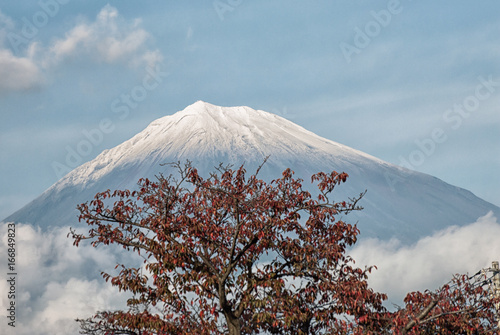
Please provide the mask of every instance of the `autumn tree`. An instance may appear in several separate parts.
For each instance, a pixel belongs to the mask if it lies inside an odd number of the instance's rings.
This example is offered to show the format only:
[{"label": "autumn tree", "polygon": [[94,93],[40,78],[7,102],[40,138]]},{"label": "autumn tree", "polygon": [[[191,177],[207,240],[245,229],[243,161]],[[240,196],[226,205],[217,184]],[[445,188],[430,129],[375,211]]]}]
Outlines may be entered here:
[{"label": "autumn tree", "polygon": [[[347,201],[332,202],[332,191],[347,179],[347,173],[317,173],[310,180],[317,188],[316,197],[304,189],[302,180],[294,178],[291,169],[285,170],[280,178],[267,183],[257,178],[259,170],[248,178],[244,166],[236,170],[221,165],[205,180],[192,165],[175,164],[178,175],[159,176],[156,181],[140,179],[137,191],[107,191],[97,194],[93,200],[79,206],[80,219],[90,226],[88,234],[70,233],[76,246],[88,238],[94,247],[115,244],[142,256],[145,262],[137,267],[118,265],[121,270],[116,274],[103,273],[104,279],[120,289],[133,294],[125,311],[101,311],[91,318],[79,320],[82,334],[102,335],[199,334],[496,334],[498,330],[497,310],[500,292],[496,297],[487,289],[493,278],[481,272],[471,277],[460,275],[437,291],[414,292],[407,295],[404,306],[394,311],[387,311],[382,305],[385,295],[368,288],[367,277],[371,268],[360,269],[354,266],[354,260],[345,253],[355,243],[359,232],[356,226],[345,222],[340,218],[361,207],[357,204],[364,194]],[[495,275],[500,284],[498,270]]]},{"label": "autumn tree", "polygon": [[221,165],[205,179],[189,164],[176,164],[177,176],[159,176],[156,181],[140,179],[137,191],[107,191],[97,194],[93,200],[79,206],[80,219],[91,227],[87,234],[71,233],[76,246],[88,238],[93,246],[116,244],[143,256],[145,263],[137,267],[121,265],[119,274],[102,273],[104,279],[120,289],[134,294],[128,301],[128,310],[100,312],[91,318],[80,321],[83,334],[287,334],[347,333],[353,320],[361,324],[370,322],[370,330],[378,327],[378,319],[383,311],[382,302],[385,296],[370,289],[366,281],[370,268],[361,269],[354,266],[353,261],[346,253],[346,249],[355,243],[359,232],[357,227],[341,220],[341,216],[360,209],[358,202],[362,196],[339,202],[332,201],[331,194],[349,176],[345,173],[317,173],[310,178],[319,190],[314,197],[302,187],[303,180],[294,178],[291,169],[285,170],[280,178],[268,183],[258,179],[258,172],[248,178],[243,166],[235,170]]}]

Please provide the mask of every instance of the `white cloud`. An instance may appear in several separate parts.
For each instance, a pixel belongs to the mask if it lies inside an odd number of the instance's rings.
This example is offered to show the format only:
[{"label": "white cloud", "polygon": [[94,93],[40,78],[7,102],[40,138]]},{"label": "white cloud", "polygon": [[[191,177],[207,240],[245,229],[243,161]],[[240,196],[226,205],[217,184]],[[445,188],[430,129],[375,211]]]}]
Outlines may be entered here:
[{"label": "white cloud", "polygon": [[39,68],[32,58],[35,47],[34,45],[28,49],[27,56],[23,57],[16,56],[8,49],[4,47],[4,45],[8,31],[14,29],[14,22],[0,11],[0,94],[11,91],[26,90],[38,86],[41,82],[42,77]]},{"label": "white cloud", "polygon": [[63,61],[72,59],[80,61],[89,60],[97,63],[114,64],[123,64],[135,68],[141,68],[145,66],[154,67],[164,59],[159,49],[150,49],[147,44],[151,39],[150,34],[141,27],[141,20],[137,19],[129,21],[120,16],[116,8],[106,5],[98,14],[94,22],[78,24],[61,38],[55,40],[48,46],[43,46],[35,40],[29,44],[24,55],[17,55],[7,48],[5,43],[8,32],[16,32],[16,27],[13,20],[0,12],[0,94],[15,91],[24,91],[40,86],[43,82],[45,72]]},{"label": "white cloud", "polygon": [[86,26],[78,26],[73,28],[70,32],[66,34],[66,38],[61,40],[57,40],[51,48],[51,50],[54,55],[56,59],[63,58],[75,53],[78,46],[84,42],[89,38],[90,33]]},{"label": "white cloud", "polygon": [[148,65],[153,66],[163,59],[159,50],[149,50],[146,45],[151,36],[141,26],[141,20],[137,19],[129,23],[121,18],[116,8],[106,5],[98,14],[95,21],[91,23],[83,23],[78,25],[68,32],[63,39],[59,39],[54,42],[50,48],[49,57],[49,62],[56,62],[73,57],[77,58],[80,57],[90,58],[97,62],[112,63],[122,62],[132,66]]},{"label": "white cloud", "polygon": [[41,84],[42,78],[40,70],[35,62],[31,58],[25,57],[16,57],[9,49],[0,49],[0,93],[8,91],[18,91],[27,90],[36,87]]},{"label": "white cloud", "polygon": [[[108,247],[96,249],[83,242],[79,248],[72,246],[72,240],[67,237],[69,227],[61,227],[48,232],[28,225],[16,224],[16,270],[18,274],[16,281],[16,290],[17,322],[15,330],[7,329],[12,332],[5,334],[28,335],[62,334],[67,335],[78,334],[78,325],[73,319],[89,317],[99,310],[124,308],[127,296],[119,292],[99,276],[101,271],[113,271],[115,264],[134,262],[137,266],[141,264],[140,259],[129,254]],[[407,292],[427,289],[435,289],[448,281],[454,273],[474,273],[481,268],[490,266],[492,260],[500,260],[500,225],[491,213],[465,227],[451,227],[436,234],[422,239],[414,245],[406,246],[397,241],[382,241],[374,239],[362,240],[350,253],[356,261],[356,266],[377,265],[379,269],[372,272],[369,281],[371,286],[377,291],[389,293],[389,302],[401,304],[401,300]],[[3,224],[0,228],[0,254],[6,255],[7,225]],[[0,318],[5,319],[9,302],[8,296],[4,294],[0,298]],[[0,283],[0,292],[8,292],[7,281],[3,279]],[[0,261],[0,268],[7,269],[6,258],[2,257]]]},{"label": "white cloud", "polygon": [[102,310],[113,306],[120,307],[125,305],[124,299],[120,299],[120,293],[109,285],[105,284],[101,281],[70,278],[66,283],[51,282],[47,285],[45,291],[39,300],[45,302],[43,309],[33,314],[34,318],[29,322],[32,324],[25,327],[28,332],[36,324],[41,325],[39,332],[49,334],[78,334],[79,325],[74,320],[77,318],[85,318],[94,314],[98,310]]},{"label": "white cloud", "polygon": [[350,253],[356,261],[356,266],[376,265],[378,269],[373,271],[369,278],[369,283],[376,291],[388,293],[390,301],[400,305],[407,292],[429,289],[434,290],[446,283],[457,273],[466,273],[473,274],[483,268],[491,266],[491,261],[500,260],[500,225],[491,212],[485,216],[480,218],[474,223],[461,227],[450,227],[431,236],[423,238],[413,245],[402,245],[398,240],[384,241],[373,239],[361,240],[355,248]]},{"label": "white cloud", "polygon": [[[69,335],[78,334],[78,326],[74,318],[86,318],[100,310],[124,308],[127,296],[121,293],[100,277],[100,272],[104,270],[112,272],[116,264],[122,262],[132,262],[131,257],[116,250],[104,249],[96,249],[86,245],[74,247],[71,239],[66,237],[70,227],[61,227],[48,232],[22,224],[16,224],[16,257],[15,268],[16,274],[16,328],[2,326],[7,331],[6,335],[43,335],[48,334]],[[7,255],[7,225],[0,226],[0,254]],[[10,301],[6,293],[0,297],[0,318],[6,321],[7,311]],[[9,292],[7,280],[1,280],[0,285],[0,292]],[[6,275],[7,258],[3,256],[0,260],[0,266]]]}]

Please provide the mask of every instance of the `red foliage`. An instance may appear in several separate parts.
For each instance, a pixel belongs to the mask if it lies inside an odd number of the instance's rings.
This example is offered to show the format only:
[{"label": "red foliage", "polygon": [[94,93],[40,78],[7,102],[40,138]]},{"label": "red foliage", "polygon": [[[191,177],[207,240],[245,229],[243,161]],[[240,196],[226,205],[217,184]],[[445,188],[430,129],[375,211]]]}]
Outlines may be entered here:
[{"label": "red foliage", "polygon": [[[93,201],[79,206],[81,220],[85,221],[92,227],[87,236],[73,233],[76,246],[84,239],[91,239],[94,247],[115,243],[142,254],[146,260],[147,277],[140,269],[125,267],[117,275],[103,274],[104,278],[122,290],[133,292],[136,298],[128,302],[133,306],[145,306],[157,313],[153,322],[149,313],[99,315],[101,319],[118,328],[149,333],[161,333],[160,329],[176,329],[176,333],[223,333],[235,334],[262,331],[296,334],[304,334],[344,327],[343,315],[362,317],[382,310],[381,302],[384,296],[369,289],[366,282],[368,269],[363,270],[353,267],[351,258],[345,255],[345,248],[355,243],[358,228],[335,218],[341,213],[345,214],[357,209],[358,198],[349,202],[333,203],[327,198],[334,188],[348,178],[346,173],[315,174],[311,180],[318,183],[319,195],[316,200],[302,188],[302,181],[293,178],[292,170],[285,170],[282,177],[268,184],[254,176],[246,179],[244,167],[234,170],[221,167],[207,179],[203,179],[191,166],[182,167],[178,165],[180,179],[160,176],[156,183],[146,179],[139,181],[139,191],[108,191],[97,194]],[[111,206],[104,205],[109,197],[115,200]]]},{"label": "red foliage", "polygon": [[[107,191],[97,194],[93,200],[79,206],[80,218],[91,227],[87,235],[70,232],[77,247],[83,239],[90,239],[93,246],[116,244],[143,255],[146,269],[123,266],[118,274],[103,273],[104,279],[121,290],[132,292],[135,298],[128,300],[129,311],[101,312],[88,320],[80,320],[83,334],[255,334],[262,332],[273,334],[363,334],[378,333],[401,334],[441,333],[445,334],[466,333],[464,329],[484,331],[483,319],[493,315],[475,313],[484,299],[472,302],[466,299],[482,292],[457,279],[456,284],[465,291],[446,289],[436,294],[416,292],[407,296],[405,309],[390,314],[381,306],[386,295],[372,291],[365,282],[371,268],[361,269],[354,267],[352,259],[346,255],[346,248],[355,244],[358,232],[357,227],[338,219],[339,215],[360,209],[357,203],[363,195],[349,201],[333,202],[329,199],[331,192],[348,178],[346,173],[318,173],[310,179],[318,185],[319,195],[314,197],[302,188],[302,180],[293,178],[291,169],[284,170],[282,177],[268,184],[254,175],[247,178],[244,167],[234,170],[221,166],[205,180],[194,167],[177,165],[179,178],[159,176],[156,182],[140,179],[138,191]],[[419,320],[422,311],[436,300],[436,306]],[[486,311],[491,305],[481,305]]]},{"label": "red foliage", "polygon": [[435,292],[413,292],[408,294],[405,299],[406,307],[388,315],[390,322],[388,328],[391,334],[441,334],[445,335],[464,334],[498,334],[498,322],[496,318],[500,316],[494,305],[499,302],[499,297],[494,297],[489,289],[491,278],[487,278],[487,273],[479,273],[471,277],[464,275],[457,275],[447,284]]}]

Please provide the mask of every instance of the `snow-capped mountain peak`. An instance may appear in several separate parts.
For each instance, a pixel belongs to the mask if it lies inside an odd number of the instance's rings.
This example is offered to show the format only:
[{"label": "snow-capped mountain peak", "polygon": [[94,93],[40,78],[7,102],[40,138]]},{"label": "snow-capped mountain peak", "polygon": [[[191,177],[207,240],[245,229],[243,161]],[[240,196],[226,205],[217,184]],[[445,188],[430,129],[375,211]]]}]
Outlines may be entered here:
[{"label": "snow-capped mountain peak", "polygon": [[489,211],[500,214],[499,208],[476,197],[472,193],[445,183],[434,177],[401,168],[349,147],[319,136],[288,120],[274,114],[244,106],[234,107],[222,107],[198,101],[183,110],[153,121],[141,132],[116,147],[102,152],[99,156],[75,169],[64,177],[31,203],[9,217],[7,221],[29,222],[43,226],[70,224],[76,221],[75,205],[91,200],[96,193],[108,189],[133,189],[138,179],[145,177],[153,178],[160,172],[170,173],[162,163],[191,160],[200,171],[212,171],[219,163],[244,164],[249,172],[262,163],[265,157],[270,156],[262,171],[261,178],[272,179],[278,177],[285,168],[290,167],[295,171],[297,176],[308,180],[312,174],[321,171],[346,171],[350,176],[349,181],[336,192],[338,199],[356,196],[365,190],[369,190],[361,204],[366,209],[351,216],[358,220],[364,236],[376,236],[386,238],[396,236],[403,240],[413,240],[447,226],[472,222]]},{"label": "snow-capped mountain peak", "polygon": [[129,140],[110,150],[106,150],[94,160],[83,165],[64,178],[74,184],[86,182],[88,178],[97,179],[122,165],[147,159],[148,164],[158,165],[165,162],[166,156],[172,161],[189,159],[193,160],[217,160],[231,162],[245,162],[262,161],[266,156],[270,156],[270,161],[283,166],[290,162],[307,161],[312,167],[335,156],[337,160],[348,162],[373,161],[379,163],[384,163],[374,157],[335,142],[322,138],[307,130],[279,116],[263,111],[244,106],[236,107],[225,107],[217,106],[201,101],[199,101],[174,114],[163,117],[150,123],[147,128]]}]

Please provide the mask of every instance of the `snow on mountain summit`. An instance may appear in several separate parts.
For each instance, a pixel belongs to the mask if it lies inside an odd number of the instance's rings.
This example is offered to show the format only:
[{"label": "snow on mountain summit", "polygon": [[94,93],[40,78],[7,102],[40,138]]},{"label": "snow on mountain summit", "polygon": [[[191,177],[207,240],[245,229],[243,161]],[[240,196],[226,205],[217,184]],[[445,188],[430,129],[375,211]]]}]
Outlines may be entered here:
[{"label": "snow on mountain summit", "polygon": [[160,118],[150,123],[147,128],[129,140],[114,148],[103,152],[94,160],[83,165],[67,175],[64,179],[73,184],[84,183],[101,177],[119,166],[145,160],[151,165],[165,163],[164,157],[171,158],[168,162],[205,159],[232,162],[261,162],[266,156],[270,156],[270,161],[285,167],[287,162],[303,160],[314,166],[335,156],[337,160],[350,161],[364,159],[382,162],[376,158],[338,143],[323,138],[277,115],[243,106],[239,107],[225,107],[217,106],[201,101],[197,102],[174,114]]},{"label": "snow on mountain summit", "polygon": [[33,201],[6,219],[6,221],[27,222],[44,227],[74,224],[77,220],[76,205],[91,200],[96,193],[109,189],[133,189],[139,179],[145,177],[152,178],[159,173],[171,173],[163,163],[192,161],[202,174],[213,170],[219,163],[232,164],[237,167],[244,163],[249,174],[269,156],[258,177],[269,180],[279,177],[282,171],[289,167],[307,181],[312,174],[321,171],[330,172],[334,170],[348,173],[350,177],[335,193],[335,199],[347,199],[368,190],[360,204],[364,207],[363,211],[350,214],[350,218],[359,222],[362,235],[385,238],[395,237],[407,241],[414,241],[435,231],[453,225],[464,225],[491,211],[500,216],[500,208],[474,196],[471,192],[448,184],[432,176],[401,168],[359,151],[317,135],[292,122],[274,114],[244,106],[236,107],[222,107],[199,101],[174,114],[160,118],[152,122],[142,131],[130,139],[111,149],[104,151],[94,159],[76,168]]}]

